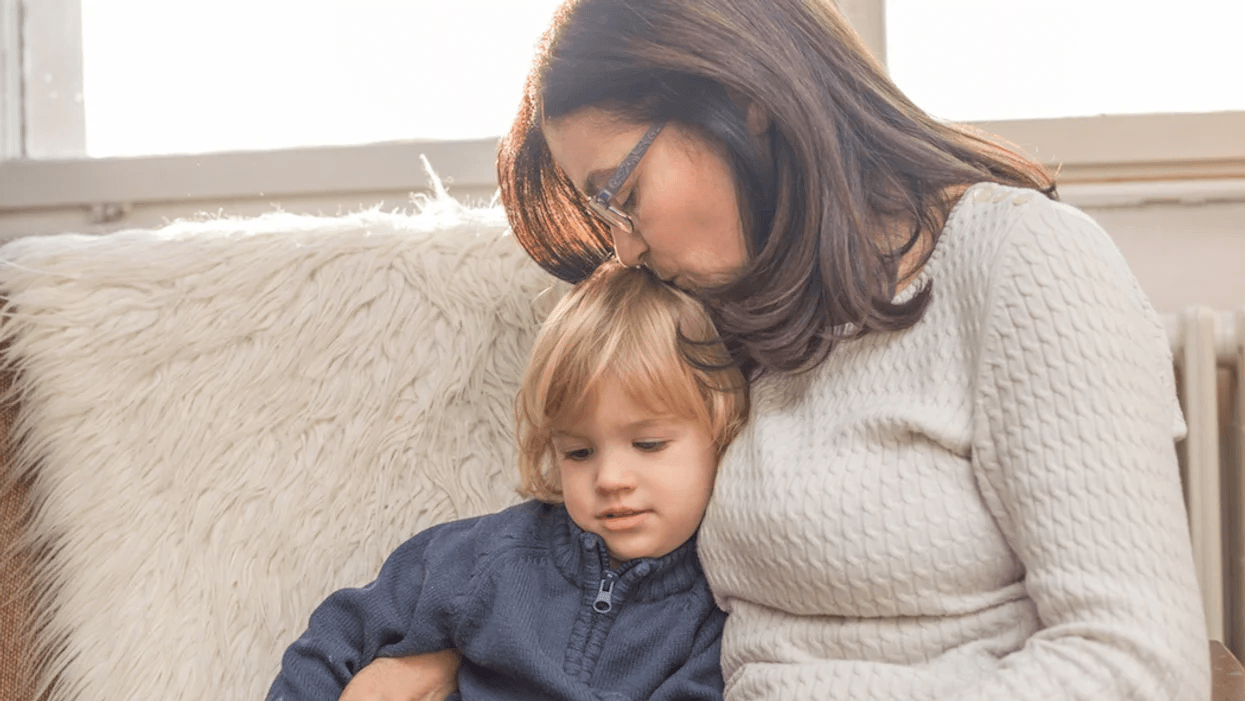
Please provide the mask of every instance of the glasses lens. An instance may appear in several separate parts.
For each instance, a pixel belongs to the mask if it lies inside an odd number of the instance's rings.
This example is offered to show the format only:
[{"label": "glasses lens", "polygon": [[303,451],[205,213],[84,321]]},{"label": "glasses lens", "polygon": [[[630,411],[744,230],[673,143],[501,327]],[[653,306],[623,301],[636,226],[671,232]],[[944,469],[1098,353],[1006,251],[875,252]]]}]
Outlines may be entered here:
[{"label": "glasses lens", "polygon": [[592,197],[588,202],[590,210],[609,226],[619,228],[629,233],[632,231],[632,222],[629,216],[612,206],[604,204]]}]

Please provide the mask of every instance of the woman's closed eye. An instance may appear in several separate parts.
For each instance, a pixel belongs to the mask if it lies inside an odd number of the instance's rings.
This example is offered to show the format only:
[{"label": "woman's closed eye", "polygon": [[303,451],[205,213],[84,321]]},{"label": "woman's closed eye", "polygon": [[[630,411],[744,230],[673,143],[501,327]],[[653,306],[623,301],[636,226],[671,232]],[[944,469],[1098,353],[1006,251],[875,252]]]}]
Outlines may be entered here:
[{"label": "woman's closed eye", "polygon": [[632,443],[633,447],[644,452],[656,452],[665,448],[670,442],[666,440],[637,440]]},{"label": "woman's closed eye", "polygon": [[633,186],[630,190],[621,194],[626,199],[618,198],[619,202],[618,208],[629,214],[634,213],[637,201],[637,188]]}]

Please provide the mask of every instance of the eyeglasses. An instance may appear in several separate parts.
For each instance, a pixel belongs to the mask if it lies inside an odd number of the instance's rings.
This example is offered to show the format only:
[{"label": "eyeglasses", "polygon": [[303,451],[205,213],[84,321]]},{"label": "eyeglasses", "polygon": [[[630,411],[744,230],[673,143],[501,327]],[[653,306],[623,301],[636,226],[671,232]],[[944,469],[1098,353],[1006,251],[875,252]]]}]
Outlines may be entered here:
[{"label": "eyeglasses", "polygon": [[634,233],[634,223],[630,215],[613,205],[612,201],[618,191],[631,175],[639,162],[664,126],[664,122],[651,126],[614,172],[604,187],[587,199],[588,208],[608,226],[620,228],[627,233]]}]

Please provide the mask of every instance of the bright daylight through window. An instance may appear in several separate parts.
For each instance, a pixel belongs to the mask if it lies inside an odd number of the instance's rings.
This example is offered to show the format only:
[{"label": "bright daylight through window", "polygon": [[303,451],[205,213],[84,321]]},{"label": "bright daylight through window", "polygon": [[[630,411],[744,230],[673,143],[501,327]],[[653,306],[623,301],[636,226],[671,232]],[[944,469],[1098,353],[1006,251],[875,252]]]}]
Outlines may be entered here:
[{"label": "bright daylight through window", "polygon": [[90,156],[142,155],[362,143],[408,139],[458,139],[497,136],[504,129],[517,104],[534,47],[558,0],[356,0],[346,3],[299,0],[82,0],[83,72],[87,151]]},{"label": "bright daylight through window", "polygon": [[992,0],[886,0],[887,61],[894,78],[914,101],[938,117],[958,121],[1030,119],[1086,116],[1105,114],[1176,113],[1245,110],[1245,43],[1239,40],[1240,29],[1245,25],[1245,4],[1234,0],[1047,0],[1039,3]]},{"label": "bright daylight through window", "polygon": [[[97,157],[285,148],[408,140],[447,140],[494,137],[504,130],[516,104],[532,50],[559,0],[357,0],[347,4],[300,0],[81,0],[82,78],[87,155]],[[1245,110],[1245,44],[1234,35],[1245,22],[1245,3],[1222,0],[1048,0],[1039,4],[995,0],[856,0],[855,5],[885,9],[886,53],[894,77],[916,102],[938,117],[953,120],[1029,119],[1091,115]]]}]

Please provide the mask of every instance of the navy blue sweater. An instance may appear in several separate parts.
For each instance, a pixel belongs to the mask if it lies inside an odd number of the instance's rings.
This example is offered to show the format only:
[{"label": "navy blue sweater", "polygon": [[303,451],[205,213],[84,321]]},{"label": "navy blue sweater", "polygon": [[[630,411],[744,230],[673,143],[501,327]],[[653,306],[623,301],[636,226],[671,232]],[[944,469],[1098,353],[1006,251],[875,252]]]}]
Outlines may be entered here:
[{"label": "navy blue sweater", "polygon": [[267,694],[270,701],[336,700],[350,679],[373,659],[456,648],[464,655],[458,678],[460,699],[607,700],[676,700],[721,699],[720,638],[725,616],[715,605],[697,559],[694,538],[663,558],[631,560],[612,572],[603,540],[573,524],[564,507],[530,501],[492,515],[434,526],[406,542],[389,557],[374,582],[362,588],[337,591],[312,613],[307,631],[284,653],[282,671]]}]

